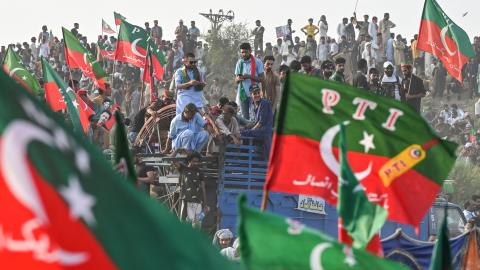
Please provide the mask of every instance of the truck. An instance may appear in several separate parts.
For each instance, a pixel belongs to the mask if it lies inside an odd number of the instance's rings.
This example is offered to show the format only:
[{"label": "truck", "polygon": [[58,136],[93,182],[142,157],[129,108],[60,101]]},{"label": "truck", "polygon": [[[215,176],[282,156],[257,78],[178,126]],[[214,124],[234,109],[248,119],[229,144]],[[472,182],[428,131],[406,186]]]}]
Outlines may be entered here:
[{"label": "truck", "polygon": [[[249,206],[259,208],[261,204],[265,179],[268,165],[252,139],[246,138],[244,145],[227,145],[225,149],[219,158],[219,177],[217,191],[217,206],[219,218],[218,227],[223,229],[227,228],[235,233],[238,220],[237,201],[239,194],[246,193]],[[267,211],[297,220],[312,228],[319,230],[337,239],[338,217],[336,207],[330,205],[322,199],[308,196],[270,192],[267,203]],[[380,233],[381,238],[385,238],[393,234],[399,229],[414,239],[425,241],[430,240],[436,236],[439,224],[443,219],[444,211],[446,207],[448,215],[448,226],[451,238],[460,235],[464,232],[466,220],[461,209],[458,205],[448,202],[443,196],[439,196],[428,211],[420,224],[418,234],[412,226],[390,221],[386,222]]]}]

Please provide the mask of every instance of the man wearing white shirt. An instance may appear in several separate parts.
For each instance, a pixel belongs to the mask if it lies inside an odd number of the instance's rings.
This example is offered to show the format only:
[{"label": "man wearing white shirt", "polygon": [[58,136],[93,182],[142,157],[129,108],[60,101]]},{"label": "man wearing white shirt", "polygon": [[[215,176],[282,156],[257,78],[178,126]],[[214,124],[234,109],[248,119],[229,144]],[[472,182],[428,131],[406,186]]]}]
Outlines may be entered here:
[{"label": "man wearing white shirt", "polygon": [[323,37],[327,37],[328,28],[328,24],[325,15],[322,15],[318,24],[320,29],[320,33],[319,31],[320,38]]},{"label": "man wearing white shirt", "polygon": [[330,56],[333,56],[339,52],[339,47],[335,40],[336,39],[332,39],[330,45]]},{"label": "man wearing white shirt", "polygon": [[36,38],[34,37],[31,38],[31,42],[30,46],[32,58],[32,62],[36,62],[36,61],[38,57],[38,50],[36,44]]},{"label": "man wearing white shirt", "polygon": [[320,42],[317,47],[316,55],[318,60],[321,62],[327,60],[328,54],[330,50],[329,45],[327,44],[324,36],[321,36],[320,38]]},{"label": "man wearing white shirt", "polygon": [[372,39],[373,43],[376,43],[378,30],[378,19],[375,15],[372,19],[371,23],[370,21],[368,32],[369,34]]},{"label": "man wearing white shirt", "polygon": [[39,52],[38,56],[41,57],[48,58],[50,54],[50,49],[48,43],[48,41],[46,37],[42,37],[42,42],[40,46],[39,47]]},{"label": "man wearing white shirt", "polygon": [[343,18],[342,21],[342,23],[338,24],[337,29],[338,41],[340,42],[342,36],[346,36],[346,27],[348,23],[348,18]]}]

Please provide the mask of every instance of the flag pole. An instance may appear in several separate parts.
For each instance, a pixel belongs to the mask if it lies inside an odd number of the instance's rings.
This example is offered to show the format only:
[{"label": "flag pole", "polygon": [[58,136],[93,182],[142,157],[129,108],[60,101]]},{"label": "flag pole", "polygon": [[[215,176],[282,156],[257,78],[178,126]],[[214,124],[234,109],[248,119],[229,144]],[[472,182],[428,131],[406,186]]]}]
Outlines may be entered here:
[{"label": "flag pole", "polygon": [[65,59],[69,72],[70,78],[70,82],[72,86],[72,89],[75,91],[73,88],[74,86],[73,78],[70,65],[68,60],[69,58],[67,52],[67,48],[66,41],[64,33],[64,31],[62,28],[62,32],[64,48]]},{"label": "flag pole", "polygon": [[[142,89],[141,93],[140,102],[139,110],[141,110],[142,106],[142,105],[144,102],[145,81],[145,72],[148,72],[145,69],[145,64],[144,66],[144,73],[142,77]],[[150,49],[150,45],[148,43],[147,46],[147,56]],[[145,58],[146,63],[149,60]]]},{"label": "flag pole", "polygon": [[269,192],[268,189],[265,188],[263,191],[262,198],[261,207],[260,209],[262,212],[266,210],[268,196]]},{"label": "flag pole", "polygon": [[356,13],[357,8],[359,0],[356,0],[355,8],[354,9],[354,13]]}]

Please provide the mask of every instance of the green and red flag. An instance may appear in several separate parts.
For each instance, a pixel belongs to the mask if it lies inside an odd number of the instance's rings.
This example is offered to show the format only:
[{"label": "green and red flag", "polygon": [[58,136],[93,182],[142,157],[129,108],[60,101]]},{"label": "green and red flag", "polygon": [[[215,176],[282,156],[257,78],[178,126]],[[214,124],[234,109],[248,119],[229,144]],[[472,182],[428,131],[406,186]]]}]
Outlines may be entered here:
[{"label": "green and red flag", "polygon": [[453,270],[451,250],[449,238],[449,234],[447,218],[447,211],[445,208],[443,219],[437,235],[438,237],[433,250],[432,258],[429,269],[432,270]]},{"label": "green and red flag", "polygon": [[71,68],[78,68],[82,70],[83,74],[87,77],[92,79],[98,86],[100,88],[104,90],[106,89],[105,83],[108,75],[103,69],[100,62],[88,51],[70,31],[65,28],[62,28],[65,45],[65,52],[67,65]]},{"label": "green and red flag", "polygon": [[[340,179],[338,182],[338,202],[337,207],[340,221],[339,228],[339,242],[350,244],[355,247],[361,249],[367,249],[374,237],[377,237],[375,244],[379,239],[378,234],[386,220],[388,214],[386,210],[380,206],[369,201],[362,185],[358,180],[352,170],[347,159],[347,147],[345,126],[342,123],[340,131],[339,140],[340,155],[339,153],[340,167]],[[381,245],[377,245],[375,249],[370,251],[376,254],[382,254]],[[345,233],[342,231],[345,230],[354,242],[350,243],[350,238],[344,239]]]},{"label": "green and red flag", "polygon": [[430,53],[439,58],[452,76],[462,83],[462,67],[470,60],[468,59],[476,56],[467,33],[450,19],[435,0],[425,0],[418,39],[417,48]]},{"label": "green and red flag", "polygon": [[24,91],[4,73],[0,72],[0,238],[0,269],[104,269],[158,269],[159,265],[166,269],[176,270],[197,269],[213,270],[220,269],[233,269],[228,261],[222,258],[204,235],[187,224],[183,224],[163,206],[144,196],[112,170],[112,166],[105,160],[100,151],[66,126],[57,115]]},{"label": "green and red flag", "polygon": [[130,150],[128,146],[128,142],[125,125],[124,125],[120,111],[116,109],[115,114],[115,118],[116,122],[115,129],[115,147],[114,164],[119,172],[126,178],[132,182],[136,184],[137,177],[136,172]]},{"label": "green and red flag", "polygon": [[111,44],[107,43],[98,43],[98,54],[97,59],[106,59],[115,60],[115,50],[113,46]]},{"label": "green and red flag", "polygon": [[144,68],[145,64],[148,44],[149,35],[146,30],[138,26],[129,23],[124,20],[122,20],[119,31],[118,39],[117,43],[115,59],[122,62],[126,62],[140,68]]},{"label": "green and red flag", "polygon": [[38,81],[27,69],[21,60],[18,54],[9,46],[6,53],[2,63],[3,69],[8,75],[16,80],[20,84],[25,88],[36,95],[40,90],[41,87]]},{"label": "green and red flag", "polygon": [[338,134],[342,123],[346,125],[349,131],[345,138],[349,142],[347,157],[356,177],[364,187],[369,200],[382,206],[389,211],[389,219],[403,223],[418,225],[434,200],[456,159],[455,152],[457,145],[440,139],[425,120],[408,105],[391,99],[385,98],[342,84],[294,73],[288,76],[285,84],[270,156],[269,168],[265,186],[266,190],[323,197],[328,202],[336,206],[338,198],[337,189],[341,168],[338,158]]},{"label": "green and red flag", "polygon": [[116,31],[112,29],[112,28],[103,18],[102,20],[102,32],[109,34],[116,34]]},{"label": "green and red flag", "polygon": [[41,60],[42,68],[46,91],[45,96],[47,103],[52,110],[56,111],[64,109],[67,109],[69,115],[75,130],[85,133],[88,127],[90,114],[91,115],[95,114],[93,110],[87,105],[73,89],[69,87],[42,56]]},{"label": "green and red flag", "polygon": [[148,85],[150,89],[150,103],[158,99],[156,90],[155,92],[154,73],[154,69],[152,64],[153,60],[152,53],[149,46],[147,50],[145,65],[143,72],[143,83]]},{"label": "green and red flag", "polygon": [[151,53],[151,61],[153,69],[153,74],[157,79],[157,80],[161,81],[163,80],[164,68],[166,61],[165,57],[163,53],[154,42],[153,39],[149,38],[148,40],[150,55]]},{"label": "green and red flag", "polygon": [[115,12],[114,13],[115,25],[119,25],[117,26],[121,25],[122,21],[126,20],[126,18],[119,13]]},{"label": "green and red flag", "polygon": [[388,269],[397,270],[408,269],[397,263],[377,257],[365,251],[340,244],[333,239],[317,231],[313,230],[294,220],[269,213],[264,213],[246,206],[246,199],[243,194],[239,201],[240,222],[239,226],[240,248],[240,256],[246,267],[250,270],[308,269],[317,270],[325,269],[332,270],[341,270],[348,269],[357,270],[371,269],[384,270]]}]

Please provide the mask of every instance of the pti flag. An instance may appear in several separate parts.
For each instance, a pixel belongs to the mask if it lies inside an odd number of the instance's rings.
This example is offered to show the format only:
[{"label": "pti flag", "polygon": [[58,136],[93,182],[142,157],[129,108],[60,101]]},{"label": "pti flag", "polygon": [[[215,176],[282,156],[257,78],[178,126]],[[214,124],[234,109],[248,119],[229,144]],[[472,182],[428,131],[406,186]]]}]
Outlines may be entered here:
[{"label": "pti flag", "polygon": [[468,59],[476,56],[467,33],[450,19],[435,0],[425,0],[419,35],[417,48],[427,52],[431,53],[440,59],[445,67],[453,77],[462,82],[462,67],[470,60]]},{"label": "pti flag", "polygon": [[389,210],[389,219],[417,226],[434,200],[456,159],[455,152],[457,145],[440,139],[432,130],[427,122],[408,105],[342,84],[296,73],[292,73],[286,78],[272,149],[265,189],[267,190],[323,197],[334,206],[338,201],[337,180],[340,175],[341,166],[338,160],[338,135],[341,123],[345,125],[349,132],[345,135],[348,142],[347,157],[355,176],[361,183],[369,200]]},{"label": "pti flag", "polygon": [[113,171],[111,166],[97,149],[66,126],[61,118],[26,92],[4,73],[0,72],[0,206],[0,269],[104,269],[157,269],[161,267],[174,270],[199,269],[232,269],[230,263],[220,255],[202,233],[181,222],[165,208],[137,191],[135,187],[126,181]]},{"label": "pti flag", "polygon": [[41,88],[40,84],[34,76],[27,69],[21,60],[20,56],[16,53],[14,51],[11,47],[9,47],[3,60],[3,70],[13,78],[25,88],[31,92],[37,95]]},{"label": "pti flag", "polygon": [[115,59],[122,62],[126,62],[140,68],[144,68],[146,59],[146,55],[147,51],[149,35],[146,30],[138,26],[131,24],[122,19],[120,27],[117,44],[116,53]]},{"label": "pti flag", "polygon": [[67,65],[71,68],[77,68],[81,69],[84,75],[89,78],[93,79],[96,84],[102,89],[105,90],[106,88],[106,80],[107,74],[104,70],[100,62],[87,50],[71,32],[64,28],[62,28],[63,32],[65,47],[65,52]]},{"label": "pti flag", "polygon": [[72,88],[68,87],[61,77],[56,73],[47,61],[42,56],[41,61],[43,74],[45,85],[45,95],[46,101],[52,110],[56,111],[64,109],[67,109],[74,129],[86,133],[89,125],[89,117],[95,113],[80,97],[77,93],[74,92]]}]

